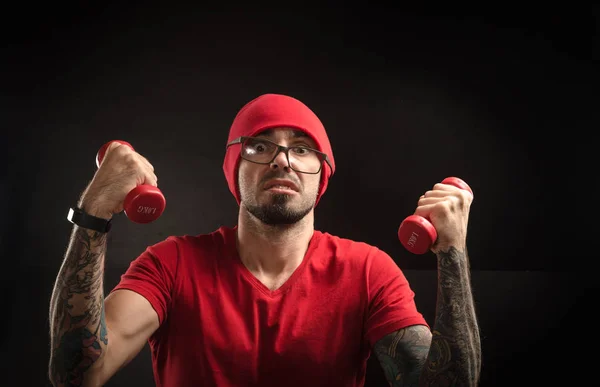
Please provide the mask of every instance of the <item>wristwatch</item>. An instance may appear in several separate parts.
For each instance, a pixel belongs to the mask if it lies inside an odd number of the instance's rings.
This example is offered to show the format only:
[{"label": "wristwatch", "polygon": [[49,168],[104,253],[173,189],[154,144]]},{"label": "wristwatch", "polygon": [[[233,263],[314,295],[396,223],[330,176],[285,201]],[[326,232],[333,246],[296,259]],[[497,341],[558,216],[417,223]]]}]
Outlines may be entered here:
[{"label": "wristwatch", "polygon": [[106,220],[108,219],[99,218],[86,213],[80,208],[76,207],[71,207],[68,213],[67,218],[70,222],[83,228],[90,229],[98,232],[105,233],[109,232],[111,228],[111,224],[112,219]]}]

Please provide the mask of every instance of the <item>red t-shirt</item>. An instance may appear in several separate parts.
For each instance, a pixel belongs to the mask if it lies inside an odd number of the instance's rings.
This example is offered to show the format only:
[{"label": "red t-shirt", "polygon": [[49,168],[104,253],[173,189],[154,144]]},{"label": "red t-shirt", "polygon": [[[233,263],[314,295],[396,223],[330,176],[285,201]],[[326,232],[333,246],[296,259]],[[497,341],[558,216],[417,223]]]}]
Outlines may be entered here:
[{"label": "red t-shirt", "polygon": [[417,324],[428,325],[414,304],[414,294],[402,272],[389,255],[370,245],[315,231],[304,259],[301,264],[283,286],[272,292],[255,278],[239,259],[235,241],[235,227],[222,227],[207,235],[170,237],[150,247],[132,263],[115,289],[130,289],[147,298],[158,314],[160,327],[149,339],[155,380],[158,387],[209,386],[303,386],[345,386],[363,386],[367,363],[373,344],[385,335],[406,326]]}]

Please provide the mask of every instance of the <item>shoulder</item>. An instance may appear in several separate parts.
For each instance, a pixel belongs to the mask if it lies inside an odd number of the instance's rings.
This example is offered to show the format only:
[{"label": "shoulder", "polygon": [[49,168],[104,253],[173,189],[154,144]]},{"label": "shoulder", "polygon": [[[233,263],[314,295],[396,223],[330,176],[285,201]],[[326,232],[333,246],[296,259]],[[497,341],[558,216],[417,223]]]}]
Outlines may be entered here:
[{"label": "shoulder", "polygon": [[315,230],[315,236],[321,249],[330,251],[336,253],[356,253],[360,254],[363,253],[367,254],[378,250],[377,247],[363,241],[359,241],[336,235],[331,234],[320,230]]},{"label": "shoulder", "polygon": [[148,250],[158,256],[183,256],[191,254],[195,255],[201,253],[207,254],[212,252],[216,253],[225,246],[235,244],[235,227],[222,226],[217,229],[207,233],[193,234],[171,235],[149,246]]},{"label": "shoulder", "polygon": [[316,231],[319,238],[319,254],[323,260],[325,258],[332,264],[353,267],[360,270],[367,276],[371,278],[377,278],[381,277],[383,279],[398,276],[404,276],[400,267],[390,254],[377,246],[364,241],[359,241],[335,235],[326,232]]},{"label": "shoulder", "polygon": [[364,241],[359,241],[321,231],[316,230],[315,234],[318,238],[318,246],[321,252],[333,258],[340,260],[356,260],[365,263],[377,262],[383,260],[391,260],[391,257],[384,251],[374,245]]}]

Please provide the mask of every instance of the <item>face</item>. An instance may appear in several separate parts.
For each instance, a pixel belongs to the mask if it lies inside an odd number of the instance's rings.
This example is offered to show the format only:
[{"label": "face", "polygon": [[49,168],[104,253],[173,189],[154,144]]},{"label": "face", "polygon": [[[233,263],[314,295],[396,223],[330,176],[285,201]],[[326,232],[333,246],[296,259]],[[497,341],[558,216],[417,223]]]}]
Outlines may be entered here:
[{"label": "face", "polygon": [[[258,164],[242,159],[239,168],[238,181],[242,205],[253,215],[264,223],[270,225],[283,225],[296,223],[305,217],[314,207],[318,193],[322,170],[319,174],[307,174],[295,171],[290,168],[285,154],[281,151],[271,164]],[[267,139],[284,146],[305,146],[317,149],[313,140],[301,132],[283,128],[265,131],[255,137]],[[282,187],[287,184],[291,184],[294,188]],[[274,184],[278,180],[280,184]]]}]

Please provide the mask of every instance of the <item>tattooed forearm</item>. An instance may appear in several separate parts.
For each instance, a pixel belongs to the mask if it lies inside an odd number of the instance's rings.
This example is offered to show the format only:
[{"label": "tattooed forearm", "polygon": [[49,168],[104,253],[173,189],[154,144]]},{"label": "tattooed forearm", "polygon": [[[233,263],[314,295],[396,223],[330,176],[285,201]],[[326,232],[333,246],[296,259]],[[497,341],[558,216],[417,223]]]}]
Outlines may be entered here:
[{"label": "tattooed forearm", "polygon": [[470,277],[467,254],[452,248],[449,251],[438,253],[438,283],[437,310],[432,333],[426,326],[418,325],[401,329],[380,339],[373,348],[382,367],[387,380],[390,386],[476,386],[479,382],[481,362],[481,353],[479,333],[470,286]]},{"label": "tattooed forearm", "polygon": [[481,364],[481,352],[479,331],[471,289],[470,272],[467,254],[454,248],[450,248],[447,252],[438,252],[438,287],[436,316],[433,328],[433,336],[430,351],[421,376],[424,385],[473,386],[477,385],[479,381]]},{"label": "tattooed forearm", "polygon": [[104,302],[103,286],[104,258],[106,251],[106,234],[84,229],[74,225],[73,233],[61,268],[57,277],[50,304],[50,331],[51,351],[49,369],[49,376],[54,386],[82,386],[84,379],[84,374],[100,357],[108,342],[103,306]]}]

